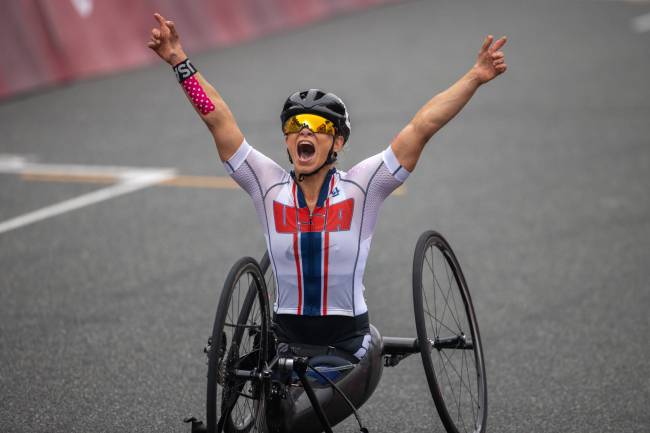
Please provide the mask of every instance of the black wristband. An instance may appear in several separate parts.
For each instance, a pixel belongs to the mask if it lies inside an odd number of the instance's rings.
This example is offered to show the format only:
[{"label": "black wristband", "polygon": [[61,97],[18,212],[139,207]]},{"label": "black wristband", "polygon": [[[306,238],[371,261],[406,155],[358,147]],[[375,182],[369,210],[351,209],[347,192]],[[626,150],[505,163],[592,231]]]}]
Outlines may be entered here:
[{"label": "black wristband", "polygon": [[181,83],[192,76],[197,73],[197,70],[188,58],[182,62],[181,62],[173,67],[174,72],[179,83]]}]

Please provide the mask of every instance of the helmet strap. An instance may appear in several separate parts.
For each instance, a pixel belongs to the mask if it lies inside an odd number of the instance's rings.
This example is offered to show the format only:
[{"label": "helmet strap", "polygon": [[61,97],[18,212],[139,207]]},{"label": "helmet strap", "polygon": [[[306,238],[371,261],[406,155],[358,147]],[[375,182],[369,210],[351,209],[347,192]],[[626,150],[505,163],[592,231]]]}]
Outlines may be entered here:
[{"label": "helmet strap", "polygon": [[[312,171],[308,173],[302,173],[298,175],[298,181],[301,182],[303,181],[305,177],[312,176],[318,172],[324,167],[337,161],[337,152],[333,151],[335,139],[336,141],[336,135],[334,138],[326,159],[319,167]],[[290,154],[289,155],[289,159],[293,164]]]}]

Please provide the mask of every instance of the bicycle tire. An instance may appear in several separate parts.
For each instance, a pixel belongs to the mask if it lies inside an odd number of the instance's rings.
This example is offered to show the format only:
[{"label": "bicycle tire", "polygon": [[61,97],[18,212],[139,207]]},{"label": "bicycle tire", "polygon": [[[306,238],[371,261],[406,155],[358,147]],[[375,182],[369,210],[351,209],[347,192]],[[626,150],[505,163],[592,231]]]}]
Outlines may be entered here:
[{"label": "bicycle tire", "polygon": [[261,271],[264,276],[269,302],[269,307],[273,310],[275,307],[275,303],[277,299],[277,286],[273,266],[272,267],[268,251],[266,249],[261,259],[259,262]]},{"label": "bicycle tire", "polygon": [[231,269],[224,284],[214,321],[212,334],[208,344],[208,373],[206,407],[207,431],[213,433],[217,432],[218,416],[228,411],[223,428],[227,432],[245,433],[266,431],[265,412],[266,408],[265,393],[262,381],[246,381],[235,377],[233,373],[235,369],[256,369],[260,372],[268,358],[269,346],[268,340],[270,321],[267,291],[262,272],[256,260],[247,256],[236,262]]},{"label": "bicycle tire", "polygon": [[[448,242],[436,231],[427,231],[420,236],[415,248],[413,266],[413,294],[416,328],[422,361],[429,388],[441,421],[448,433],[485,433],[487,417],[487,386],[483,353],[479,330],[470,294],[459,263]],[[445,280],[441,283],[437,277],[436,268]],[[467,340],[468,329],[472,340]]]}]

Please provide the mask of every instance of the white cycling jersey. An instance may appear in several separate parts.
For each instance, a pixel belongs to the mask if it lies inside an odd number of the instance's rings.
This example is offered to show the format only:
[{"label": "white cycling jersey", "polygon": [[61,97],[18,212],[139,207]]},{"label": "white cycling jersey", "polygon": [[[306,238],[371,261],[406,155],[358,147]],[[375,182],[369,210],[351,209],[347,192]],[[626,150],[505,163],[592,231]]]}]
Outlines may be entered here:
[{"label": "white cycling jersey", "polygon": [[324,182],[314,211],[310,214],[301,190],[293,176],[273,161],[252,147],[244,140],[235,154],[224,164],[229,174],[252,197],[265,237],[276,281],[277,290],[274,311],[278,314],[321,316],[333,315],[356,316],[366,313],[367,309],[363,294],[364,288],[362,281],[379,208],[386,197],[407,179],[409,172],[400,165],[390,146],[386,150],[359,163],[346,172],[330,169]]}]

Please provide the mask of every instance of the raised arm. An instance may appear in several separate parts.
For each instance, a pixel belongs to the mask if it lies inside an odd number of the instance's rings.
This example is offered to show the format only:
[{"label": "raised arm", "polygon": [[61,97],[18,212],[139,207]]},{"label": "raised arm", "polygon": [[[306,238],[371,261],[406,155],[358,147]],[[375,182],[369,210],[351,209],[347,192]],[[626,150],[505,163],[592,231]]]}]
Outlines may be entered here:
[{"label": "raised arm", "polygon": [[424,147],[431,137],[460,111],[471,98],[479,87],[506,71],[507,67],[505,63],[504,53],[499,50],[506,44],[506,37],[501,38],[492,44],[493,36],[489,35],[485,40],[479,52],[476,63],[468,72],[449,88],[435,96],[425,104],[395,138],[391,144],[392,149],[401,165],[410,172],[414,169]]},{"label": "raised arm", "polygon": [[166,19],[156,12],[154,16],[158,23],[160,28],[153,28],[148,46],[154,51],[165,61],[173,67],[188,99],[193,106],[212,134],[220,157],[222,161],[229,159],[236,151],[243,140],[243,136],[228,106],[217,91],[191,64],[181,45],[179,36],[173,22]]}]

